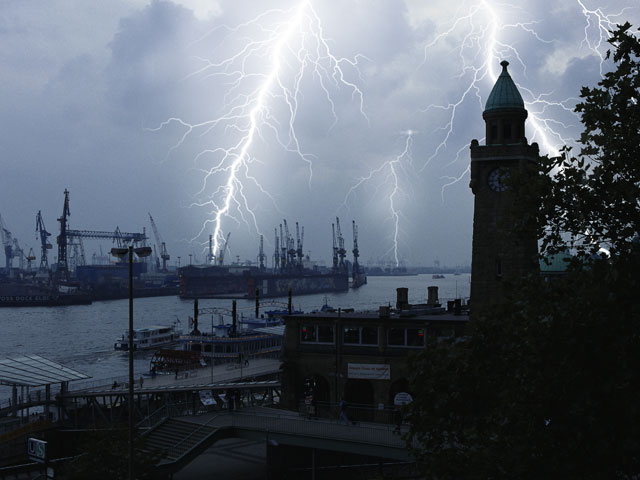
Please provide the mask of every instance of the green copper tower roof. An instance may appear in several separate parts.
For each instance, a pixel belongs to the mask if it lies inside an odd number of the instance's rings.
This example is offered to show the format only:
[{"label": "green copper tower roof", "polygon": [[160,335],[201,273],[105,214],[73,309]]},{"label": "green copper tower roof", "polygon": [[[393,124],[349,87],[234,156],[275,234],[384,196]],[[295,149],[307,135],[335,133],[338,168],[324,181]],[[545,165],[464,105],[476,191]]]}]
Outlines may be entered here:
[{"label": "green copper tower roof", "polygon": [[502,61],[500,65],[504,67],[494,86],[487,100],[485,108],[485,112],[507,109],[525,109],[523,100],[515,84],[507,71],[508,61]]}]

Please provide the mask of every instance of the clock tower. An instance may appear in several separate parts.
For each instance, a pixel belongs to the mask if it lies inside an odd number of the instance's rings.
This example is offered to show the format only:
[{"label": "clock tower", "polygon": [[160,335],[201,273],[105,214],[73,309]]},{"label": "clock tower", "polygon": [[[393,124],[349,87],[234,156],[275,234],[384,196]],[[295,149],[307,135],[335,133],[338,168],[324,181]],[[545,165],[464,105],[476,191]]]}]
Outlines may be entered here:
[{"label": "clock tower", "polygon": [[519,198],[519,194],[507,179],[536,171],[534,167],[540,157],[537,143],[529,145],[525,136],[525,121],[528,115],[522,97],[507,70],[508,62],[502,61],[502,71],[489,96],[483,114],[486,126],[486,145],[480,145],[476,139],[471,141],[471,177],[470,186],[474,195],[474,207],[471,286],[471,313],[476,312],[482,307],[501,300],[504,284],[522,277],[538,269],[536,228],[515,228],[517,221],[512,208]]}]

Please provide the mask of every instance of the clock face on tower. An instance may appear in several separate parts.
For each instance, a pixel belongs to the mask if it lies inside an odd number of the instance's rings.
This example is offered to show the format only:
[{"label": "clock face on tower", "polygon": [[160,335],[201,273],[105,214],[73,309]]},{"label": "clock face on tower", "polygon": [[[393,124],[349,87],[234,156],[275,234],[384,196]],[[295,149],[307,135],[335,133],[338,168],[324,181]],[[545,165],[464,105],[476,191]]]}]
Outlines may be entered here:
[{"label": "clock face on tower", "polygon": [[503,169],[497,168],[490,172],[487,178],[488,184],[491,189],[496,192],[502,192],[506,190],[507,186],[504,182],[505,178],[508,176],[508,172]]}]

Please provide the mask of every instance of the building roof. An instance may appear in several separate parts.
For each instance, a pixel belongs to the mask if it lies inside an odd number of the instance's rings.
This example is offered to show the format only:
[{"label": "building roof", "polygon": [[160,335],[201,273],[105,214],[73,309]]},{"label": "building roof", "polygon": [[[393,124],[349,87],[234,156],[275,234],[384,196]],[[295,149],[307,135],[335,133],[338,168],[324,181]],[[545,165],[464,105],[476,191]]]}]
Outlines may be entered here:
[{"label": "building roof", "polygon": [[[363,321],[379,321],[387,319],[380,316],[379,312],[356,312],[350,313],[324,312],[318,312],[316,313],[308,313],[289,315],[284,317],[285,322],[290,319],[304,320],[329,320],[334,321],[339,317],[345,323]],[[458,315],[448,312],[437,314],[424,314],[417,312],[411,312],[411,310],[406,310],[401,312],[394,311],[390,314],[389,321],[394,322],[459,322],[463,323],[469,321],[469,316],[465,313]]]},{"label": "building roof", "polygon": [[76,380],[87,379],[92,377],[66,367],[60,364],[36,355],[27,355],[17,358],[0,360],[0,384],[9,385],[34,386],[40,386],[53,384]]},{"label": "building roof", "polygon": [[502,61],[501,65],[503,69],[494,86],[487,100],[485,108],[485,112],[507,109],[525,109],[523,100],[514,82],[507,71],[508,61]]}]

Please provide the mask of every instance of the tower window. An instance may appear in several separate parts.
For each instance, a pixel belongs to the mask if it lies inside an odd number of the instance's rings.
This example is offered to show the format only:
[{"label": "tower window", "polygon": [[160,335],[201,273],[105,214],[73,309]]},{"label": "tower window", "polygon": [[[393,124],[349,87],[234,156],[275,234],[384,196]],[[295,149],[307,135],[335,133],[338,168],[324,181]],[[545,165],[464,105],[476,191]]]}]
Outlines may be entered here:
[{"label": "tower window", "polygon": [[502,278],[502,270],[501,261],[500,259],[496,259],[495,265],[496,277],[500,278],[501,276]]},{"label": "tower window", "polygon": [[503,128],[504,139],[506,140],[511,139],[511,125],[512,124],[506,123]]},{"label": "tower window", "polygon": [[497,125],[493,124],[492,124],[490,128],[490,140],[493,141],[497,140],[498,134],[498,129]]}]

